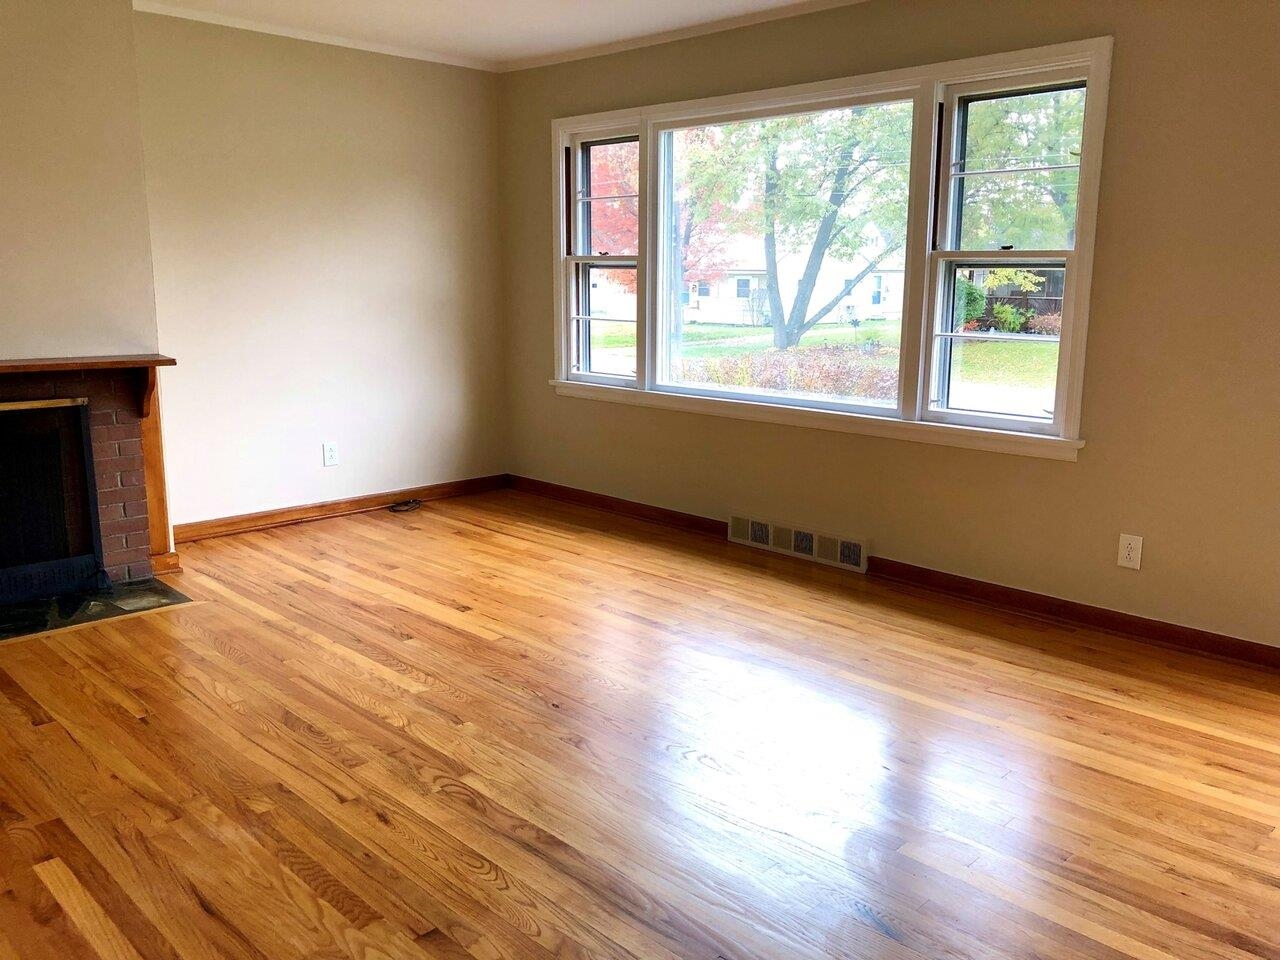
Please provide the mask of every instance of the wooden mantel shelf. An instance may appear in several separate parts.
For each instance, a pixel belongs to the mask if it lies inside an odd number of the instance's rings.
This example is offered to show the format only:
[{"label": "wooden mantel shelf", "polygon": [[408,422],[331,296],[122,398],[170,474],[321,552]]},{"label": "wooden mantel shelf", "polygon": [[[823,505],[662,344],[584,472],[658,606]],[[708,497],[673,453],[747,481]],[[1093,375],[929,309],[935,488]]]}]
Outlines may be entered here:
[{"label": "wooden mantel shelf", "polygon": [[122,355],[49,358],[21,359],[0,359],[0,374],[8,374],[88,370],[150,368],[176,365],[176,359],[158,354]]},{"label": "wooden mantel shelf", "polygon": [[177,362],[174,358],[158,354],[121,355],[20,359],[0,359],[0,375],[104,370],[141,369],[146,371],[146,381],[141,398],[141,415],[144,420],[150,417],[152,403],[156,390],[156,368],[164,366],[175,366]]}]

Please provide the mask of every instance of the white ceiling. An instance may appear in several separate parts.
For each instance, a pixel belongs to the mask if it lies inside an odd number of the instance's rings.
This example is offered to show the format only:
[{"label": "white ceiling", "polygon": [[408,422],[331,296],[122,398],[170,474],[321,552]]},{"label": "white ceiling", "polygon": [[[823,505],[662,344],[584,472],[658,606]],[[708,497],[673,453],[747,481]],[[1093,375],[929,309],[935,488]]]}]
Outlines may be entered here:
[{"label": "white ceiling", "polygon": [[133,0],[135,9],[338,45],[491,70],[511,70],[594,55],[847,4],[861,0],[573,0],[158,0]]}]

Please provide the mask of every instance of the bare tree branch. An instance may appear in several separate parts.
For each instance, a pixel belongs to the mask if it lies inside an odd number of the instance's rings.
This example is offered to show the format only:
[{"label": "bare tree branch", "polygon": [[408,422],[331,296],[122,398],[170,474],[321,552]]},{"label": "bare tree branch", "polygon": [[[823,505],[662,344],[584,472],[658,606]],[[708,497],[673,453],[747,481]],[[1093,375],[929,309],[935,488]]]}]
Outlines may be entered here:
[{"label": "bare tree branch", "polygon": [[794,343],[803,330],[806,316],[819,273],[847,196],[848,182],[855,169],[852,164],[853,156],[853,145],[849,145],[842,152],[841,162],[836,172],[828,202],[828,209],[820,221],[805,267],[798,284],[790,315],[787,322],[789,343]]},{"label": "bare tree branch", "polygon": [[841,291],[803,324],[800,335],[807,332],[835,309],[846,296],[864,279],[873,272],[884,260],[898,249],[900,245],[894,245],[881,253],[873,259],[853,278],[846,281]]}]

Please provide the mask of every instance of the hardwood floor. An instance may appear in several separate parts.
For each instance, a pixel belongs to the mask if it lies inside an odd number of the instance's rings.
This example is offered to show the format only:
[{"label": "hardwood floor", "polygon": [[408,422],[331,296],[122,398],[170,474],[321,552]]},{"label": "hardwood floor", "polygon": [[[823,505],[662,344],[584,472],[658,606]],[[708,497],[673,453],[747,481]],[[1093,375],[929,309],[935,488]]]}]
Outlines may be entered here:
[{"label": "hardwood floor", "polygon": [[277,958],[630,958],[756,960],[795,958],[1131,958],[1178,960],[1280,956],[1280,676],[940,600],[659,527],[509,491],[428,504],[417,514],[374,513],[190,544],[173,583],[200,602],[0,646],[0,959]]}]

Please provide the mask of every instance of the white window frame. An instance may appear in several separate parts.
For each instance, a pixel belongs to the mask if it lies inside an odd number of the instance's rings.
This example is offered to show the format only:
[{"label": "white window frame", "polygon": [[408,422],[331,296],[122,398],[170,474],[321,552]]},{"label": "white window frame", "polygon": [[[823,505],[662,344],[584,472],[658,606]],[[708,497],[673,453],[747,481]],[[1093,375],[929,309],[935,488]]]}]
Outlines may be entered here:
[{"label": "white window frame", "polygon": [[[553,210],[555,282],[555,369],[551,382],[562,395],[1071,461],[1084,444],[1079,431],[1097,206],[1112,43],[1108,37],[818,83],[557,120],[553,125]],[[811,403],[790,398],[747,395],[659,383],[657,373],[664,361],[657,323],[662,267],[658,246],[662,166],[659,153],[662,132],[676,128],[892,101],[912,100],[914,113],[903,287],[904,296],[897,409],[842,403]],[[1069,80],[1087,84],[1074,251],[1051,253],[1055,264],[1068,260],[1053,421],[929,409],[935,320],[943,302],[941,285],[947,261],[1045,260],[1044,251],[952,251],[945,249],[951,214],[948,192],[952,129],[958,98],[978,92],[1021,91]],[[637,136],[640,150],[639,253],[635,258],[592,258],[566,251],[565,224],[576,183],[565,181],[565,148],[576,158],[579,143],[620,136]],[[604,262],[610,259],[635,261],[637,273],[637,350],[635,379],[572,371],[570,312],[572,272],[581,261]]]},{"label": "white window frame", "polygon": [[[638,127],[611,115],[598,115],[596,123],[575,124],[557,150],[557,182],[560,193],[557,221],[558,274],[557,279],[557,371],[563,371],[566,379],[607,386],[636,388],[645,381],[640,366],[643,351],[637,350],[637,373],[634,378],[595,372],[573,370],[573,341],[575,324],[579,318],[575,314],[577,272],[582,266],[601,265],[634,266],[637,272],[637,305],[644,301],[644,254],[646,189],[643,176],[640,183],[637,206],[639,218],[639,244],[635,255],[599,255],[571,250],[567,241],[571,235],[575,244],[583,232],[583,219],[579,214],[582,146],[600,141],[638,137]],[[640,317],[645,311],[637,309],[637,344],[644,335]],[[565,170],[565,149],[569,150],[571,161]],[[571,233],[566,233],[568,218],[572,218]]]},{"label": "white window frame", "polygon": [[[1098,166],[1084,167],[1088,152],[1089,101],[1093,94],[1087,63],[1070,67],[1027,72],[964,83],[950,83],[945,88],[940,139],[942,157],[936,187],[937,236],[929,254],[929,279],[932,304],[929,310],[921,383],[921,420],[996,429],[1012,429],[1055,436],[1078,436],[1080,395],[1078,390],[1073,402],[1070,398],[1070,387],[1079,387],[1081,378],[1069,376],[1074,351],[1083,352],[1083,339],[1076,341],[1073,334],[1088,321],[1077,322],[1076,278],[1080,268],[1081,230],[1086,218],[1081,208],[1087,196],[1096,199]],[[949,172],[960,148],[957,120],[961,100],[1067,86],[1077,84],[1086,85],[1086,117],[1079,174],[1076,247],[1072,250],[964,250],[952,247],[957,233],[957,210],[952,193],[953,179]],[[1007,415],[930,408],[937,338],[931,334],[940,321],[949,292],[946,287],[949,265],[978,263],[1065,267],[1065,285],[1053,417],[1043,421]],[[1089,261],[1091,257],[1095,214],[1090,210]],[[993,340],[993,335],[973,334],[975,340]],[[1086,305],[1088,285],[1083,288]]]}]

